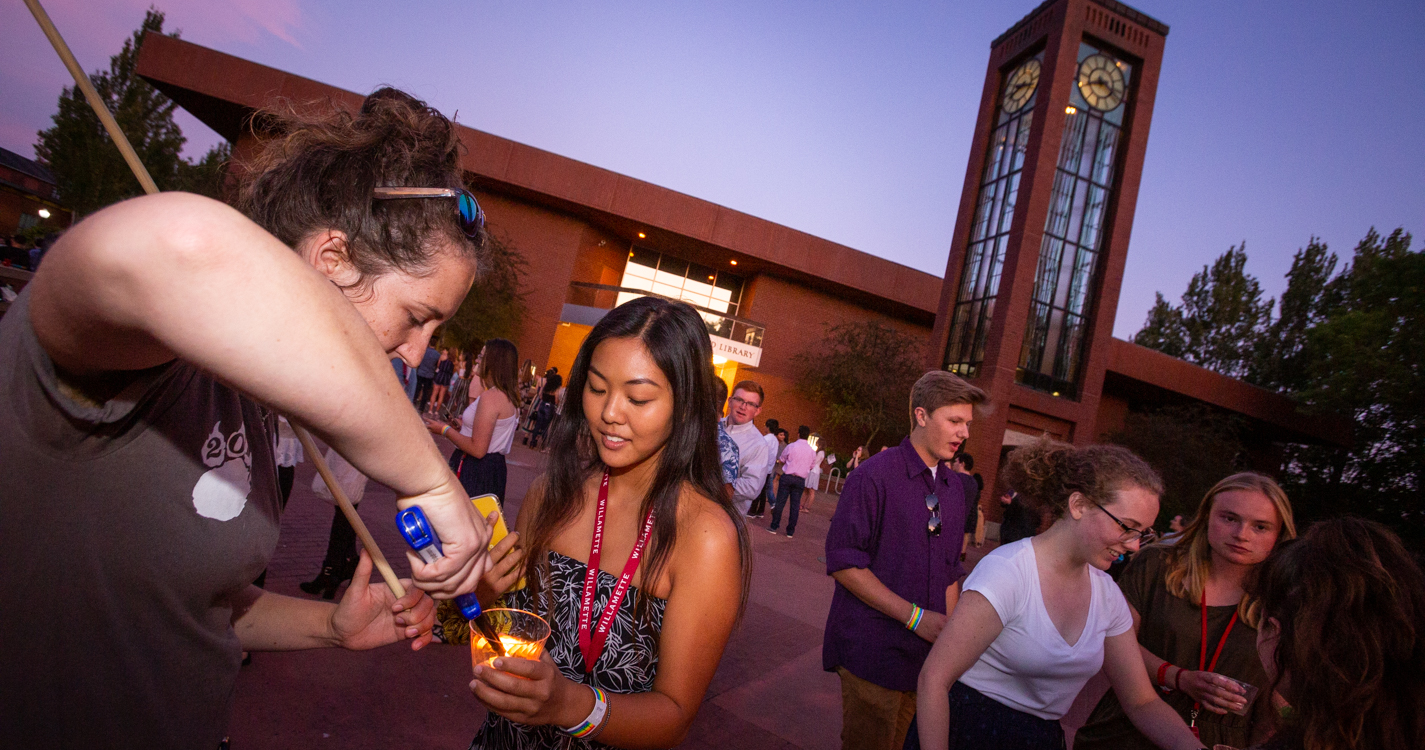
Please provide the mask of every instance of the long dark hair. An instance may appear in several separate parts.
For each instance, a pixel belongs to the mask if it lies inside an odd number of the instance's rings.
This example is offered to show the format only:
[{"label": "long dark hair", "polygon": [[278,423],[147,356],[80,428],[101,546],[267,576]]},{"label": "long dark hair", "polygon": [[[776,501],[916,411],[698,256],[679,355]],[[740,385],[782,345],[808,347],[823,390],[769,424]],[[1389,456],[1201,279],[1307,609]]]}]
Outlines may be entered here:
[{"label": "long dark hair", "polygon": [[595,325],[580,347],[569,376],[565,406],[550,428],[550,460],[541,506],[530,526],[526,574],[534,601],[541,601],[542,585],[547,580],[548,550],[555,535],[577,517],[584,501],[584,482],[593,474],[604,470],[582,404],[591,359],[597,346],[608,339],[640,339],[670,384],[673,396],[672,431],[663,448],[653,482],[641,505],[640,518],[652,509],[657,515],[643,566],[643,585],[638,592],[637,613],[647,612],[648,589],[657,581],[675,546],[678,537],[679,497],[686,484],[728,513],[738,531],[742,579],[739,617],[746,604],[750,586],[751,550],[745,524],[725,493],[718,449],[717,412],[713,399],[712,349],[704,321],[691,305],[647,296],[616,307]]},{"label": "long dark hair", "polygon": [[1295,746],[1319,750],[1405,750],[1418,747],[1425,728],[1425,573],[1394,534],[1378,523],[1352,517],[1315,523],[1299,540],[1281,542],[1261,567],[1254,592],[1260,598],[1263,622],[1273,617],[1281,626],[1274,657],[1276,680],[1264,693],[1270,694],[1286,674],[1293,712],[1281,725],[1282,736]]},{"label": "long dark hair", "polygon": [[507,339],[493,338],[486,341],[483,347],[484,354],[477,374],[485,386],[501,391],[509,400],[512,406],[518,409],[520,404],[517,382],[518,372],[518,352],[515,344]]}]

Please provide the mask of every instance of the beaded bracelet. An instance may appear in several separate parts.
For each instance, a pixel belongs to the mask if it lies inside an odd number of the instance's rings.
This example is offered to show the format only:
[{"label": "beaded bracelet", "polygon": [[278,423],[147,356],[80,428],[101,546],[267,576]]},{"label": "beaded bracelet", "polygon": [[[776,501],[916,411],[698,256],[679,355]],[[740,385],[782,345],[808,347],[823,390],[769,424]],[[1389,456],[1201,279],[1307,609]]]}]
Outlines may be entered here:
[{"label": "beaded bracelet", "polygon": [[919,605],[912,603],[912,612],[909,618],[905,624],[908,630],[914,632],[923,619],[924,611]]},{"label": "beaded bracelet", "polygon": [[602,689],[591,685],[590,689],[594,692],[595,704],[589,715],[579,724],[571,728],[561,730],[574,738],[591,739],[601,733],[607,723],[609,716],[607,700],[607,695]]}]

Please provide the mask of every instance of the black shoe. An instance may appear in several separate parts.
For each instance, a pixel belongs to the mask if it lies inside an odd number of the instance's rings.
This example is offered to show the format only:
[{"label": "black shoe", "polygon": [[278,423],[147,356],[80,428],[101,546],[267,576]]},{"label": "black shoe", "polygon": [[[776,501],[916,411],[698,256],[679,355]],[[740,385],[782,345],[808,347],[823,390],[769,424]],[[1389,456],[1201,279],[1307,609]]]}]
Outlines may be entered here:
[{"label": "black shoe", "polygon": [[311,595],[323,593],[324,598],[331,599],[333,595],[326,595],[325,591],[329,589],[334,593],[335,587],[339,582],[333,583],[335,576],[335,566],[325,565],[314,581],[299,583],[299,588],[304,592]]}]

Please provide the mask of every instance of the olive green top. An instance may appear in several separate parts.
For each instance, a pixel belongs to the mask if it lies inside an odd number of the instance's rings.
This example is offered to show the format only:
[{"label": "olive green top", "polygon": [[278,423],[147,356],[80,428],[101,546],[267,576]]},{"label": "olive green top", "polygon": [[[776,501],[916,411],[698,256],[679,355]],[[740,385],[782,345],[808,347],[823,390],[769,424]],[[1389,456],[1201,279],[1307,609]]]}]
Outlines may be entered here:
[{"label": "olive green top", "polygon": [[[1117,581],[1127,601],[1141,617],[1137,634],[1139,643],[1150,652],[1184,669],[1196,670],[1199,664],[1202,626],[1200,605],[1169,594],[1166,587],[1166,561],[1171,546],[1155,545],[1141,551],[1125,568]],[[1270,722],[1270,696],[1266,693],[1267,679],[1256,650],[1257,631],[1238,618],[1213,671],[1260,688],[1247,716],[1217,714],[1203,707],[1196,719],[1203,744],[1209,747],[1219,743],[1239,748],[1248,747],[1255,722]],[[1074,739],[1074,750],[1152,750],[1156,747],[1132,725],[1111,689],[1100,701]],[[1209,663],[1236,606],[1207,607],[1207,659]],[[1187,722],[1190,718],[1194,700],[1182,692],[1163,693],[1159,695]],[[1156,674],[1148,675],[1156,685]]]}]

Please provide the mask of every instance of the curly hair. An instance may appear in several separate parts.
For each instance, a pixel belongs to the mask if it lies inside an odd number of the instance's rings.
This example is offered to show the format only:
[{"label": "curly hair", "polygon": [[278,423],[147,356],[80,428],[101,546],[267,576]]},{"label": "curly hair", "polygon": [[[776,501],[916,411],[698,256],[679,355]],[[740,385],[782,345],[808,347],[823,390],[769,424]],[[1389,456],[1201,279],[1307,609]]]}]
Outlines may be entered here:
[{"label": "curly hair", "polygon": [[[1218,496],[1226,492],[1242,490],[1261,493],[1273,503],[1282,524],[1277,543],[1296,538],[1293,509],[1285,492],[1275,480],[1265,475],[1253,472],[1241,472],[1227,477],[1217,483],[1204,496],[1193,520],[1182,533],[1181,538],[1171,546],[1166,562],[1165,585],[1169,593],[1189,602],[1200,602],[1211,568],[1211,551],[1208,538],[1208,527],[1213,506]],[[1244,594],[1239,606],[1239,617],[1248,625],[1256,629],[1260,619],[1260,602],[1254,597]]]},{"label": "curly hair", "polygon": [[1070,498],[1075,491],[1103,505],[1111,502],[1113,492],[1126,487],[1140,487],[1161,496],[1163,490],[1163,480],[1145,461],[1127,449],[1117,445],[1093,445],[1080,448],[1044,437],[1019,448],[1011,454],[1006,473],[1006,483],[1034,502],[1053,511],[1056,518],[1067,513]]},{"label": "curly hair", "polygon": [[461,229],[451,200],[372,200],[373,188],[389,186],[463,188],[458,156],[460,145],[453,123],[424,102],[389,86],[371,93],[356,114],[327,102],[298,105],[285,100],[258,112],[249,123],[267,139],[254,156],[240,164],[236,208],[292,248],[316,232],[331,229],[346,233],[348,259],[361,275],[361,283],[395,270],[422,277],[433,270],[436,254],[448,248],[477,261],[485,236],[470,240]]},{"label": "curly hair", "polygon": [[1343,518],[1315,523],[1300,539],[1280,544],[1263,564],[1255,586],[1264,619],[1270,618],[1279,629],[1274,661],[1276,677],[1270,689],[1283,685],[1294,711],[1279,726],[1287,745],[1315,750],[1404,750],[1417,747],[1425,731],[1425,574],[1394,534],[1381,524],[1356,518]]}]

